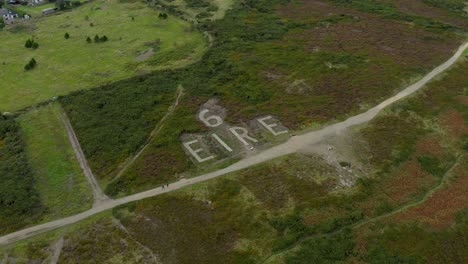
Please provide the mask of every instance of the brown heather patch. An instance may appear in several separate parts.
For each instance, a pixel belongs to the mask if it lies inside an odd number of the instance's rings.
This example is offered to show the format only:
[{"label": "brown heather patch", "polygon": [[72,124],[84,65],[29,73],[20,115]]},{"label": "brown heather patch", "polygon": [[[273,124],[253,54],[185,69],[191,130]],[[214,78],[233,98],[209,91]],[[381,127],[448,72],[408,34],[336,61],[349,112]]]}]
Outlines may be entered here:
[{"label": "brown heather patch", "polygon": [[[456,213],[467,207],[468,199],[468,172],[465,165],[459,164],[452,172],[456,177],[448,183],[448,185],[432,194],[424,203],[395,215],[390,219],[394,221],[417,221],[427,224],[436,229],[442,229],[449,226],[454,223]],[[465,157],[464,162],[468,161]]]},{"label": "brown heather patch", "polygon": [[251,191],[259,201],[263,203],[268,209],[280,209],[285,207],[291,199],[295,204],[310,201],[316,198],[325,196],[328,192],[329,186],[329,182],[325,182],[320,185],[309,179],[299,179],[290,175],[279,166],[272,166],[268,167],[252,169],[247,171],[242,174],[241,183]]},{"label": "brown heather patch", "polygon": [[445,151],[442,147],[441,144],[440,139],[433,135],[428,135],[418,140],[416,144],[416,152],[419,154],[431,154],[438,157],[439,156],[444,155]]},{"label": "brown heather patch", "polygon": [[278,13],[282,16],[288,19],[301,20],[313,18],[323,18],[331,15],[342,14],[346,13],[347,14],[352,13],[356,14],[359,12],[352,9],[334,5],[329,2],[321,0],[305,0],[298,3],[293,1],[284,5],[280,5],[277,9]]},{"label": "brown heather patch", "polygon": [[186,162],[180,159],[180,156],[174,154],[169,151],[162,149],[157,149],[156,151],[149,153],[143,157],[143,166],[136,168],[136,172],[141,177],[148,178],[155,177],[163,179],[170,179],[177,173],[181,173],[181,168],[185,168]]},{"label": "brown heather patch", "polygon": [[428,189],[437,183],[437,179],[428,173],[423,171],[418,161],[411,159],[402,165],[394,175],[387,181],[383,182],[381,189],[393,200],[396,204],[401,205],[410,201],[413,197],[415,195],[422,192],[424,189]]},{"label": "brown heather patch", "polygon": [[189,197],[162,196],[157,199],[146,200],[137,204],[135,212],[136,217],[122,220],[123,224],[134,238],[150,249],[160,258],[162,263],[229,263],[228,258],[229,251],[231,251],[238,236],[231,223],[225,219],[220,219],[220,213],[224,208],[217,209]]},{"label": "brown heather patch", "polygon": [[457,101],[466,106],[467,104],[468,106],[468,96],[460,95],[461,96],[457,96]]},{"label": "brown heather patch", "polygon": [[452,108],[447,111],[441,114],[439,118],[440,122],[444,128],[445,128],[454,136],[458,138],[459,138],[465,134],[468,133],[468,128],[465,124],[464,118],[462,114],[458,111]]},{"label": "brown heather patch", "polygon": [[[127,264],[136,263],[153,263],[153,258],[149,252],[131,238],[132,237],[113,223],[110,218],[105,218],[97,221],[65,236],[65,241],[64,246],[60,255],[59,263],[75,264],[90,263],[111,263],[110,259],[123,259]],[[44,263],[33,260],[25,263]]]},{"label": "brown heather patch", "polygon": [[468,30],[468,20],[461,17],[457,17],[457,16],[445,10],[432,6],[428,5],[424,3],[420,0],[386,0],[392,3],[402,12],[410,14],[413,14],[424,17],[429,17],[447,23],[457,26],[465,30]]},{"label": "brown heather patch", "polygon": [[[326,27],[318,27],[302,31],[291,36],[306,41],[306,51],[313,52],[318,49],[328,51],[339,51],[354,54],[361,52],[367,53],[373,57],[378,58],[386,57],[391,59],[394,63],[408,67],[430,67],[441,62],[448,57],[449,53],[456,49],[459,43],[449,39],[444,39],[438,34],[394,20],[384,19],[372,14],[360,14],[356,21],[344,23],[336,23]],[[323,41],[327,39],[333,39],[333,41]]]},{"label": "brown heather patch", "polygon": [[354,234],[355,248],[356,251],[361,254],[365,254],[367,250],[368,246],[368,242],[367,237],[371,234],[373,233],[372,229],[372,225],[366,224],[354,230]]}]

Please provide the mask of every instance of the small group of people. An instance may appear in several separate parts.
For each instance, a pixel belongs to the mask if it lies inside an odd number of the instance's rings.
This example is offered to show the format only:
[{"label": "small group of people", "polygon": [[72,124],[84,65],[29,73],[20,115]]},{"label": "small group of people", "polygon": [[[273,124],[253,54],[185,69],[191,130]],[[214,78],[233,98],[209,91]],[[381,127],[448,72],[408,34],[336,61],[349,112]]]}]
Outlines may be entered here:
[{"label": "small group of people", "polygon": [[164,183],[161,187],[164,191],[165,187],[168,187],[169,185],[169,183],[165,184]]}]

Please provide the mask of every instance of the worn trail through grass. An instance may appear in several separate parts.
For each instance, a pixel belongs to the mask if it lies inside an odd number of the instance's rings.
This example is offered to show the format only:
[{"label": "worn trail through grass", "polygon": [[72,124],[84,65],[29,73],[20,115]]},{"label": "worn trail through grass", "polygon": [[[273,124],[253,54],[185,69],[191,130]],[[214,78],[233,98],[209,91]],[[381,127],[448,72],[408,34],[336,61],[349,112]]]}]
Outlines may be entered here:
[{"label": "worn trail through grass", "polygon": [[69,119],[66,114],[65,111],[61,110],[61,119],[66,129],[68,137],[75,153],[77,159],[86,177],[92,188],[94,197],[94,206],[95,206],[110,199],[106,196],[102,190],[91,169],[84,154],[75,132],[71,124]]}]

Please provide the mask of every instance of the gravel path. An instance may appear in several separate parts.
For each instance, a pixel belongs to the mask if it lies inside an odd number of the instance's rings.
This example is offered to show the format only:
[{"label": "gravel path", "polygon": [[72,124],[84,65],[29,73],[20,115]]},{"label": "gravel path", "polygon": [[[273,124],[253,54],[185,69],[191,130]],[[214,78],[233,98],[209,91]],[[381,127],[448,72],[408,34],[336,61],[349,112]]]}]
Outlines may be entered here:
[{"label": "gravel path", "polygon": [[446,70],[457,61],[468,47],[468,43],[463,43],[453,57],[433,70],[419,81],[364,113],[351,117],[344,121],[326,127],[322,129],[293,137],[286,142],[244,159],[230,166],[220,170],[189,179],[184,179],[170,185],[164,189],[157,188],[114,200],[105,200],[97,204],[90,210],[65,218],[28,228],[0,237],[0,245],[8,244],[75,223],[101,212],[108,210],[117,206],[151,197],[176,190],[201,182],[205,181],[233,172],[285,155],[297,152],[308,145],[316,144],[327,136],[337,133],[349,127],[367,122],[376,116],[382,109],[399,100],[415,92],[439,74]]}]

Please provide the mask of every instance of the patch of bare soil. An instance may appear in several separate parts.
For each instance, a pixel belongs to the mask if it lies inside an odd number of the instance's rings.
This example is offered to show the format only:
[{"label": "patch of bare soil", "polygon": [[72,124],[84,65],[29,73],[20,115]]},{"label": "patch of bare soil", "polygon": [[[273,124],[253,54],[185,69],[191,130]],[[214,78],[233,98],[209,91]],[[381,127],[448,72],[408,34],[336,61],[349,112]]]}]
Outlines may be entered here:
[{"label": "patch of bare soil", "polygon": [[143,52],[136,57],[135,60],[138,62],[146,61],[147,60],[155,54],[153,53],[155,53],[153,48],[149,48],[149,49]]}]

